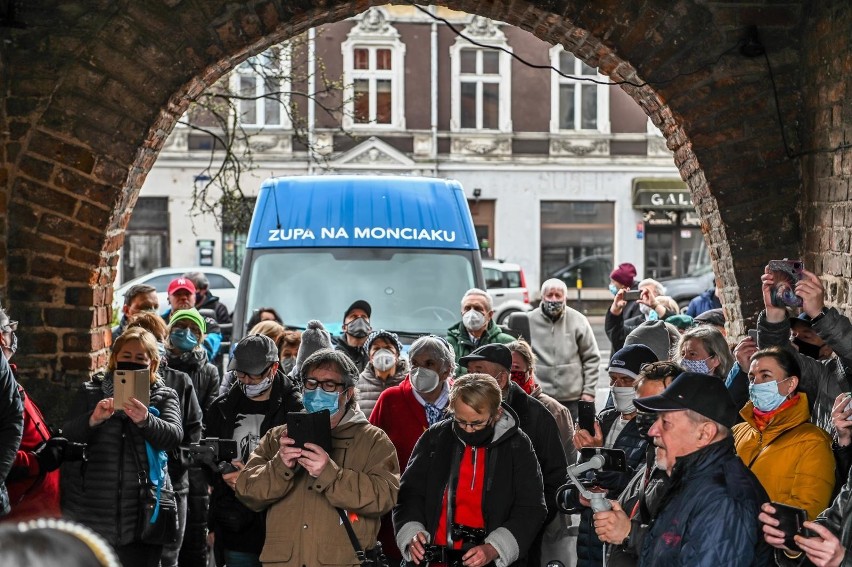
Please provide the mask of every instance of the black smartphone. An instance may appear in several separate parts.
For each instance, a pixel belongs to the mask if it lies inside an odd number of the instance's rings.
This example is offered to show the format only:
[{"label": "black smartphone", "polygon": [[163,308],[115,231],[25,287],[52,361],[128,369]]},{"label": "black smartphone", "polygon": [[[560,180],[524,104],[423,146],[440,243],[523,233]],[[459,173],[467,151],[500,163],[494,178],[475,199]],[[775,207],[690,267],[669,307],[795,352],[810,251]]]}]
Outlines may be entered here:
[{"label": "black smartphone", "polygon": [[594,456],[599,455],[604,456],[604,467],[600,470],[616,472],[627,472],[626,456],[624,451],[620,449],[612,449],[597,447],[585,447],[580,449],[580,462],[586,462]]},{"label": "black smartphone", "polygon": [[331,454],[331,443],[330,412],[326,410],[310,413],[301,413],[291,412],[286,415],[287,435],[293,439],[297,447],[304,448],[305,443],[313,443],[323,448],[327,453]]},{"label": "black smartphone", "polygon": [[747,332],[748,336],[752,338],[753,339],[755,343],[757,343],[758,337],[758,333],[757,329],[748,329]]},{"label": "black smartphone", "polygon": [[793,538],[796,534],[805,537],[813,537],[815,534],[810,530],[803,527],[803,523],[808,519],[806,510],[785,504],[776,502],[770,502],[776,511],[774,517],[781,523],[776,527],[785,534],[785,546],[794,551],[799,551],[800,549],[795,543]]},{"label": "black smartphone", "polygon": [[579,428],[584,429],[594,436],[595,432],[594,424],[596,419],[596,415],[595,402],[580,400],[578,403],[578,422]]},{"label": "black smartphone", "polygon": [[641,290],[627,290],[622,298],[626,301],[638,301],[641,296]]}]

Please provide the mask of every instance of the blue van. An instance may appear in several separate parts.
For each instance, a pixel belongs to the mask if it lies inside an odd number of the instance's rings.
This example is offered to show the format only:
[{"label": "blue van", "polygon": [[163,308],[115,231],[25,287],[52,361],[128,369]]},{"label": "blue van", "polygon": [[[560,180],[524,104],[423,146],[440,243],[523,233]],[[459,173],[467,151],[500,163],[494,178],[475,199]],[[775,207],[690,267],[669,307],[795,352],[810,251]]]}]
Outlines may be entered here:
[{"label": "blue van", "polygon": [[371,326],[394,331],[409,340],[426,333],[445,335],[448,328],[460,320],[460,299],[468,288],[484,286],[479,248],[470,212],[461,186],[457,181],[417,177],[352,175],[348,176],[310,176],[273,178],[262,183],[251,222],[234,319],[235,341],[246,332],[245,324],[254,309],[273,306],[289,328],[304,328],[310,319],[320,319],[332,335],[341,333],[343,313],[354,300],[365,299],[372,307]]}]

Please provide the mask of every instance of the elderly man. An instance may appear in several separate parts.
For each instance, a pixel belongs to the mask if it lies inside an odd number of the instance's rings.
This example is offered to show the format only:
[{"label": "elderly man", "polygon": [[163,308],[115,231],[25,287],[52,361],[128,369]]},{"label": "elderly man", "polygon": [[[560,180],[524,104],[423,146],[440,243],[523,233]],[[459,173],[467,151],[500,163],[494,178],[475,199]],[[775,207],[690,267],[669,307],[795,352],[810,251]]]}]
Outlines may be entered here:
[{"label": "elderly man", "polygon": [[666,450],[666,471],[670,478],[670,489],[655,516],[641,546],[639,566],[653,565],[658,567],[671,565],[744,567],[770,565],[772,552],[763,539],[758,518],[761,504],[768,501],[766,493],[755,476],[736,455],[730,429],[736,421],[737,409],[722,380],[709,375],[685,372],[677,377],[661,394],[637,399],[634,404],[642,411],[658,413],[649,433],[655,445]]},{"label": "elderly man", "polygon": [[465,365],[471,373],[485,373],[495,378],[502,392],[503,401],[517,414],[520,428],[530,438],[539,463],[543,479],[545,502],[547,506],[547,517],[529,550],[528,563],[536,566],[540,557],[540,549],[545,526],[550,523],[556,513],[556,490],[565,483],[567,462],[557,423],[553,416],[543,404],[529,395],[514,381],[510,379],[510,370],[513,362],[512,353],[505,344],[490,344],[481,347],[461,359],[461,364]]},{"label": "elderly man", "polygon": [[461,301],[462,321],[448,329],[447,340],[454,352],[455,360],[457,364],[456,375],[461,376],[469,371],[459,362],[462,358],[481,346],[494,343],[507,344],[515,340],[512,336],[502,332],[500,328],[493,320],[493,306],[491,297],[486,291],[476,288],[471,288],[465,293]]},{"label": "elderly man", "polygon": [[395,448],[383,430],[369,424],[356,404],[354,387],[358,376],[357,368],[343,352],[323,348],[307,358],[302,368],[305,408],[310,413],[325,410],[330,411],[331,453],[309,441],[299,448],[288,434],[286,426],[273,428],[265,434],[237,479],[236,490],[241,500],[255,510],[267,510],[267,538],[262,552],[263,562],[271,564],[361,566],[349,534],[350,523],[356,525],[357,543],[369,556],[375,544],[381,516],[391,510],[396,503],[400,480],[399,468]]}]

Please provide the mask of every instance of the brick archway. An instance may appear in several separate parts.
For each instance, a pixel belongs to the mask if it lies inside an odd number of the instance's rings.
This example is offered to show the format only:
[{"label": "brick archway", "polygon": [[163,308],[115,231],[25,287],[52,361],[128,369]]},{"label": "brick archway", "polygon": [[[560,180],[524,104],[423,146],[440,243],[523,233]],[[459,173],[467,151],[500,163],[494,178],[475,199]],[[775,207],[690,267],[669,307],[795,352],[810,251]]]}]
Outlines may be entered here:
[{"label": "brick archway", "polygon": [[[22,322],[22,352],[16,360],[28,375],[60,382],[82,377],[106,363],[110,292],[124,230],[143,181],[169,132],[192,98],[250,54],[317,25],[350,17],[382,2],[289,2],[265,0],[246,2],[171,0],[162,2],[90,5],[76,0],[47,8],[23,2],[14,17],[23,27],[2,27],[0,38],[8,48],[0,55],[6,98],[0,109],[3,134],[0,175],[6,189],[0,208],[5,237],[0,234],[2,300]],[[849,178],[842,156],[836,172],[818,169],[833,155],[799,159],[786,158],[764,59],[744,58],[735,47],[749,24],[757,24],[770,54],[789,139],[799,147],[825,146],[842,137],[843,119],[829,114],[850,83],[840,72],[827,78],[821,74],[825,58],[840,71],[849,69],[850,7],[842,0],[807,9],[802,1],[723,3],[658,0],[603,2],[502,1],[487,3],[459,0],[441,4],[516,25],[549,42],[560,43],[616,80],[648,81],[654,86],[624,87],[663,131],[683,177],[690,185],[718,273],[722,276],[734,331],[743,330],[742,316],[752,317],[760,302],[754,283],[766,259],[800,253],[799,211],[820,221],[825,207],[799,203],[803,173],[808,190],[819,196],[824,177]],[[808,224],[808,258],[820,261],[821,231]],[[833,273],[846,276],[847,265]]]}]

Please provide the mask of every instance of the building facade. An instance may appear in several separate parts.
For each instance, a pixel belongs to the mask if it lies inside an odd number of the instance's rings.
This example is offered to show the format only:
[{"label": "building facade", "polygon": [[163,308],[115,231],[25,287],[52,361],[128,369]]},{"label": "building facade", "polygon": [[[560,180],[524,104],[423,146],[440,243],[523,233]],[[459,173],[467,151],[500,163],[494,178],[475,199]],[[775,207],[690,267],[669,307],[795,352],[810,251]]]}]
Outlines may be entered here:
[{"label": "building facade", "polygon": [[[308,145],[300,144],[281,104],[263,96],[265,89],[297,92],[296,86],[266,83],[253,74],[252,58],[234,72],[231,80],[240,93],[252,94],[240,103],[238,119],[246,130],[257,132],[252,143],[254,166],[240,182],[249,197],[268,176],[373,173],[437,176],[458,179],[465,189],[484,254],[522,265],[532,290],[548,277],[581,269],[585,298],[606,298],[610,266],[631,261],[642,277],[676,276],[688,272],[703,256],[704,242],[690,198],[662,138],[641,109],[626,93],[560,46],[549,45],[523,30],[480,17],[431,6],[426,13],[413,6],[374,7],[358,17],[312,30],[307,39],[307,56],[291,59],[315,68],[320,61],[325,74],[343,79],[336,99],[345,112],[334,115],[307,104]],[[209,141],[192,129],[176,127],[147,178],[126,234],[120,273],[123,281],[162,265],[216,264],[240,271],[245,228],[234,226],[228,214],[192,214],[193,189],[205,182],[204,168],[211,158]]]}]

